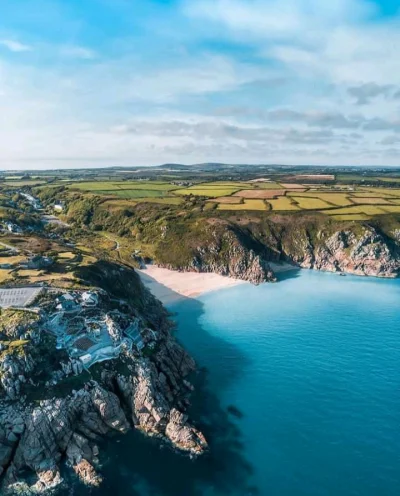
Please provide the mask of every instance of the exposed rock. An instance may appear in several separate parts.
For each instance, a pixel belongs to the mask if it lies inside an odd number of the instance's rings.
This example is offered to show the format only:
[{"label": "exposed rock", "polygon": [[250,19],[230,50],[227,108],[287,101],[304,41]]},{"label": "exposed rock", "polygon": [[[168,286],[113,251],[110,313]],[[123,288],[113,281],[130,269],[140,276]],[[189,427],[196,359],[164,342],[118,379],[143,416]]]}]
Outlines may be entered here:
[{"label": "exposed rock", "polygon": [[[103,384],[91,380],[82,387],[64,398],[44,400],[36,407],[29,406],[20,411],[15,404],[10,404],[0,417],[0,471],[3,475],[4,490],[8,490],[21,483],[21,477],[30,471],[37,473],[37,480],[30,489],[36,492],[42,492],[61,484],[59,466],[65,459],[81,480],[88,485],[97,486],[101,483],[101,477],[96,470],[99,452],[96,442],[112,431],[126,433],[132,426],[146,433],[163,438],[178,449],[196,455],[202,453],[208,446],[202,434],[188,423],[187,417],[175,407],[182,404],[190,388],[184,382],[184,376],[194,369],[195,363],[170,336],[168,326],[162,325],[154,334],[159,346],[152,359],[140,357],[127,351],[124,357],[127,373],[121,374],[104,368],[101,375]],[[129,422],[125,413],[129,413]]]},{"label": "exposed rock", "polygon": [[174,445],[182,450],[188,451],[195,454],[200,453],[207,447],[207,443],[202,433],[187,423],[187,416],[175,409],[171,409],[169,421],[166,427],[166,435]]},{"label": "exposed rock", "polygon": [[302,257],[295,257],[295,261],[304,267],[336,272],[342,272],[363,275],[393,278],[398,276],[400,272],[400,251],[398,246],[379,233],[373,227],[363,228],[363,232],[359,237],[350,231],[339,231],[335,233],[327,239],[322,241],[314,248],[305,250],[306,254]]},{"label": "exposed rock", "polygon": [[100,486],[102,482],[102,478],[97,473],[93,466],[87,461],[87,460],[83,459],[79,462],[73,466],[75,472],[78,476],[85,484],[96,487]]},{"label": "exposed rock", "polygon": [[231,229],[227,229],[221,233],[219,229],[212,233],[212,241],[208,243],[197,246],[194,250],[194,254],[191,261],[187,265],[178,267],[167,264],[161,264],[161,266],[177,270],[213,273],[218,274],[248,281],[254,284],[259,284],[263,282],[276,280],[275,275],[269,264],[262,253],[257,253],[251,246],[252,240],[240,233],[238,233]]}]

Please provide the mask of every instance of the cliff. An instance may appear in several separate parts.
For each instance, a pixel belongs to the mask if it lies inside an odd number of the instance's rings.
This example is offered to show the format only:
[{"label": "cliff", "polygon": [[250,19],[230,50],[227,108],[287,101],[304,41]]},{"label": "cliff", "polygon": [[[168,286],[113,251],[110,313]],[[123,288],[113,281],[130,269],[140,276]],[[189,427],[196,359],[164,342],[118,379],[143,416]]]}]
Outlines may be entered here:
[{"label": "cliff", "polygon": [[[203,434],[190,423],[185,413],[193,387],[185,378],[195,367],[194,361],[172,337],[170,323],[163,307],[142,285],[136,273],[132,269],[105,262],[99,262],[90,266],[81,268],[80,273],[92,286],[108,288],[108,292],[102,292],[101,312],[140,323],[142,350],[122,344],[121,353],[117,358],[93,365],[88,373],[63,351],[55,349],[55,341],[47,338],[45,319],[47,309],[45,300],[41,309],[41,317],[35,329],[34,340],[24,340],[23,351],[9,347],[0,357],[0,375],[3,380],[0,392],[0,473],[2,485],[2,494],[20,489],[42,492],[62,483],[60,468],[64,462],[87,484],[94,486],[101,484],[101,476],[97,471],[99,460],[99,441],[112,432],[124,434],[133,427],[148,435],[156,436],[173,447],[191,455],[200,455],[208,446]],[[89,313],[93,319],[97,310],[91,309]],[[36,476],[32,483],[32,473]]]},{"label": "cliff", "polygon": [[383,229],[382,225],[371,223],[340,223],[312,217],[281,216],[265,219],[261,222],[248,222],[245,227],[231,222],[207,223],[201,235],[193,236],[193,230],[181,235],[180,245],[191,245],[186,255],[186,263],[176,259],[172,246],[167,251],[167,246],[170,240],[167,232],[164,240],[157,245],[155,261],[159,264],[175,270],[213,272],[249,281],[256,284],[275,280],[275,276],[268,262],[287,262],[300,267],[329,271],[391,278],[398,277],[400,273],[400,243],[397,229]]},{"label": "cliff", "polygon": [[[165,235],[161,243],[157,247],[156,256],[157,263],[161,266],[172,269],[183,271],[210,272],[225,276],[246,280],[254,284],[259,284],[266,281],[276,281],[275,276],[267,260],[268,252],[263,246],[255,241],[250,232],[244,232],[236,226],[216,221],[205,223],[204,231],[193,240],[190,247],[187,251],[186,259],[177,263],[174,253],[168,246],[173,241],[169,235],[168,230],[164,231]],[[181,246],[186,241],[184,236],[181,237]]]},{"label": "cliff", "polygon": [[[127,241],[146,258],[163,267],[181,271],[212,272],[246,280],[256,284],[277,279],[268,262],[288,262],[301,267],[383,277],[395,277],[399,276],[400,244],[399,238],[400,226],[399,215],[378,216],[368,221],[357,222],[332,220],[329,216],[315,213],[297,212],[278,214],[271,212],[245,212],[237,213],[206,211],[201,203],[186,207],[148,204],[109,209],[104,207],[99,197],[93,197],[90,204],[90,216],[87,204],[74,197],[70,207],[74,213],[76,209],[86,207],[84,218],[86,223],[78,222],[73,214],[68,221],[75,225],[114,232]],[[125,255],[125,261],[132,263],[131,250],[129,259]],[[119,256],[124,258],[124,254],[119,251]]]},{"label": "cliff", "polygon": [[323,222],[319,219],[305,218],[293,225],[289,220],[280,218],[276,224],[270,223],[269,232],[275,240],[274,247],[279,253],[280,259],[288,261],[301,267],[327,271],[349,273],[359,275],[394,278],[400,275],[400,245],[396,227],[382,223],[351,223]]}]

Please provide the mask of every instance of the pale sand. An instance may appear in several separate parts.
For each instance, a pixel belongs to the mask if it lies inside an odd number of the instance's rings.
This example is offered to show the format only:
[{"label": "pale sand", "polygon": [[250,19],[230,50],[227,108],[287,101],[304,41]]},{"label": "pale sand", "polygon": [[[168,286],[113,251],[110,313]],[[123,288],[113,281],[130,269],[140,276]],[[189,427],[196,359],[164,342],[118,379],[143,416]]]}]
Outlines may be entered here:
[{"label": "pale sand", "polygon": [[212,273],[180,272],[170,270],[150,265],[145,269],[137,271],[146,287],[160,300],[164,303],[170,303],[180,298],[186,297],[189,298],[195,298],[204,293],[234,286],[240,284],[246,284],[246,282]]}]

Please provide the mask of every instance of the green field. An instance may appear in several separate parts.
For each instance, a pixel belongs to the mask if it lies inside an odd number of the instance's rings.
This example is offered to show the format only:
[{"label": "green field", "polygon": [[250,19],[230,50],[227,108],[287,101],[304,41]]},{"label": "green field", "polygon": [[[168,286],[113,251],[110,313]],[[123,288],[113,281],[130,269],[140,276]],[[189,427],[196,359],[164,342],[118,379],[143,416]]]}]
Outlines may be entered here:
[{"label": "green field", "polygon": [[114,196],[123,199],[151,198],[163,197],[167,195],[168,191],[158,190],[135,189],[129,190],[131,189],[123,189],[119,190],[98,190],[94,193],[101,195]]},{"label": "green field", "polygon": [[222,196],[229,196],[241,189],[239,188],[223,187],[225,188],[219,187],[214,186],[212,187],[192,187],[175,191],[174,190],[174,194],[183,195],[187,195],[202,196],[210,198],[214,198]]},{"label": "green field", "polygon": [[201,183],[191,186],[194,188],[210,188],[208,187],[215,188],[223,188],[227,187],[230,188],[241,189],[248,188],[249,184],[245,182],[225,181],[216,181],[214,182]]},{"label": "green field", "polygon": [[74,183],[68,186],[71,188],[94,192],[103,191],[133,190],[143,190],[166,191],[170,191],[179,189],[179,187],[170,183],[155,181],[121,181],[117,182],[109,181],[95,181],[89,182]]},{"label": "green field", "polygon": [[332,215],[331,218],[338,221],[359,221],[368,220],[370,217],[366,215],[362,214],[346,214],[344,215]]},{"label": "green field", "polygon": [[31,179],[33,180],[12,180],[2,181],[0,182],[0,186],[13,187],[34,186],[36,186],[46,184],[47,181],[43,180],[35,180]]},{"label": "green field", "polygon": [[183,201],[183,199],[178,197],[165,197],[161,198],[153,197],[145,197],[143,198],[137,198],[135,199],[135,203],[153,203],[171,205],[180,205]]}]

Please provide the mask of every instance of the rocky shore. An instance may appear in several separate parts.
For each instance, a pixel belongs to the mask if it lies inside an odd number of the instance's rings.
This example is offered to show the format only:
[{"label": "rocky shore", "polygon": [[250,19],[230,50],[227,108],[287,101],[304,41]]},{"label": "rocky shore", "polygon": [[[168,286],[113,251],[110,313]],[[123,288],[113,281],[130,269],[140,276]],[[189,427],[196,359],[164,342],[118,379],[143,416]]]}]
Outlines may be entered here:
[{"label": "rocky shore", "polygon": [[302,239],[302,254],[293,256],[292,261],[302,267],[335,272],[340,272],[358,275],[391,278],[397,278],[400,274],[400,246],[395,237],[390,238],[376,231],[373,227],[365,228],[358,236],[351,230],[339,231],[324,239],[322,232],[320,242],[316,246],[311,243],[309,239]]},{"label": "rocky shore", "polygon": [[[194,249],[195,254],[190,263],[183,267],[170,264],[166,266],[170,269],[201,272],[211,272],[244,280],[256,284],[276,281],[276,275],[272,267],[278,262],[288,263],[298,267],[367,276],[395,278],[400,276],[400,238],[398,230],[389,234],[370,226],[360,226],[356,228],[332,231],[314,226],[303,224],[289,230],[284,228],[271,225],[266,233],[248,231],[247,238],[234,235],[228,230],[217,238],[214,244],[200,245]],[[253,243],[256,235],[258,243]]]},{"label": "rocky shore", "polygon": [[[24,352],[0,354],[1,393],[0,398],[0,462],[1,494],[12,494],[18,490],[34,493],[41,493],[62,483],[61,468],[63,464],[69,466],[84,483],[93,486],[101,485],[102,478],[98,471],[100,454],[99,445],[101,440],[111,432],[123,434],[130,429],[138,429],[145,435],[155,436],[172,447],[194,457],[207,450],[207,443],[201,432],[190,423],[185,413],[193,388],[186,378],[195,368],[194,361],[175,340],[171,333],[171,325],[163,308],[141,284],[137,275],[131,270],[119,271],[120,283],[128,292],[135,287],[135,305],[128,301],[124,302],[125,312],[128,304],[132,319],[141,319],[143,343],[151,343],[142,350],[125,348],[117,358],[96,364],[86,371],[65,363],[66,358],[47,343],[45,328],[35,330],[35,340],[24,346]],[[44,359],[48,368],[54,366],[53,376],[57,377],[56,385],[45,386],[42,380]],[[106,285],[117,268],[108,264],[100,264],[102,282]],[[20,329],[21,333],[27,334],[26,329]]]},{"label": "rocky shore", "polygon": [[[182,376],[195,367],[192,361],[178,345],[169,345],[168,356],[159,357],[159,366],[147,359],[136,361],[127,359],[128,367],[132,368],[132,375],[122,375],[107,369],[103,371],[103,382],[90,381],[82,388],[65,397],[41,401],[38,407],[23,406],[11,407],[5,410],[1,418],[0,445],[0,462],[4,491],[12,492],[19,486],[23,486],[20,475],[27,471],[36,473],[37,481],[29,490],[39,492],[53,487],[61,483],[60,464],[65,461],[87,485],[98,486],[101,482],[101,477],[96,470],[99,453],[98,442],[111,431],[125,433],[132,428],[137,428],[150,435],[156,435],[176,448],[194,455],[200,454],[207,448],[207,442],[201,433],[189,423],[187,417],[178,408],[184,409],[191,386],[187,383],[182,383]],[[181,398],[176,402],[177,394]]]}]

